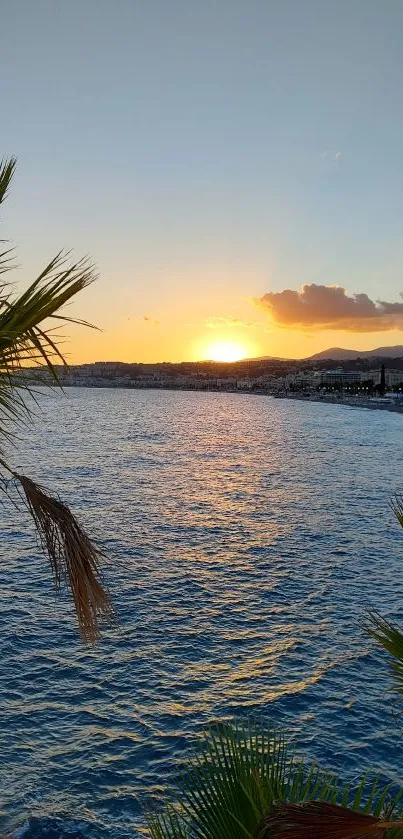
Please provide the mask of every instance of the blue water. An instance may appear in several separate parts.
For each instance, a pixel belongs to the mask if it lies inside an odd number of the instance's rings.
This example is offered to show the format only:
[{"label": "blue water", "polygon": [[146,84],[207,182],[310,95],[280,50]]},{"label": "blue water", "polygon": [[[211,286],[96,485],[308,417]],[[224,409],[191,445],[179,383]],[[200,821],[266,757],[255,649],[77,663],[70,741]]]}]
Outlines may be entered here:
[{"label": "blue water", "polygon": [[118,628],[107,630],[96,648],[85,648],[79,641],[69,599],[53,595],[49,570],[36,546],[29,518],[3,503],[1,514],[0,615],[0,707],[2,831],[24,830],[25,837],[131,837],[142,831],[142,805],[161,796],[203,727],[214,719],[250,715],[288,726],[296,751],[352,778],[369,766],[400,782],[403,763],[401,720],[396,720],[388,672],[361,630],[360,621],[368,605],[396,618],[403,603],[403,537],[388,507],[392,495],[403,488],[403,417],[382,412],[230,394],[80,389],[42,398],[33,429],[23,433],[18,449],[8,452],[13,464],[63,495],[109,556],[106,573],[118,614]]}]

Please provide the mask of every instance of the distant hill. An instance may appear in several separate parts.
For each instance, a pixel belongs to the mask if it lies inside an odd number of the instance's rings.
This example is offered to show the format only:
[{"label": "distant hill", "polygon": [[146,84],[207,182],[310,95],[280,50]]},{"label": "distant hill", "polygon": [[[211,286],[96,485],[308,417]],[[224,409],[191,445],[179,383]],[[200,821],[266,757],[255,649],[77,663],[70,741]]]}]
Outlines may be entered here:
[{"label": "distant hill", "polygon": [[337,347],[333,347],[310,356],[307,360],[311,361],[328,359],[341,361],[354,360],[358,358],[399,358],[403,357],[403,345],[394,345],[396,346],[382,347],[367,351],[352,350]]}]

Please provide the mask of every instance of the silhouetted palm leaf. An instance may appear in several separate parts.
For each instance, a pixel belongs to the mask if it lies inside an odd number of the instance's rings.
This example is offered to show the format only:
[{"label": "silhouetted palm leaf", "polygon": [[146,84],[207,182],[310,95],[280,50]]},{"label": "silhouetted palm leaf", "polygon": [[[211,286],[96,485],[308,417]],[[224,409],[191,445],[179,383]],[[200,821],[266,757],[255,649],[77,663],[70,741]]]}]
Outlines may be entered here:
[{"label": "silhouetted palm leaf", "polygon": [[[88,259],[71,261],[68,254],[61,252],[54,257],[31,285],[23,293],[15,294],[7,283],[0,285],[0,437],[6,438],[13,434],[16,423],[28,422],[30,415],[30,401],[33,385],[41,382],[33,373],[37,366],[46,368],[57,385],[58,379],[55,363],[67,364],[58,346],[54,330],[48,324],[52,318],[58,326],[61,322],[85,323],[63,315],[63,307],[78,293],[95,280],[96,272]],[[63,503],[26,476],[19,474],[1,457],[0,463],[4,476],[0,485],[4,490],[8,485],[7,474],[18,484],[37,528],[41,543],[50,560],[57,589],[64,579],[72,592],[80,630],[85,641],[98,638],[100,618],[110,619],[113,613],[108,593],[102,585],[99,570],[101,556],[71,512]],[[17,161],[12,159],[0,162],[0,204],[5,200]],[[3,248],[0,254],[0,274],[11,269],[10,248]]]},{"label": "silhouetted palm leaf", "polygon": [[16,158],[13,157],[9,159],[4,159],[0,161],[0,204],[3,202],[8,192],[12,177],[14,173],[16,165]]}]

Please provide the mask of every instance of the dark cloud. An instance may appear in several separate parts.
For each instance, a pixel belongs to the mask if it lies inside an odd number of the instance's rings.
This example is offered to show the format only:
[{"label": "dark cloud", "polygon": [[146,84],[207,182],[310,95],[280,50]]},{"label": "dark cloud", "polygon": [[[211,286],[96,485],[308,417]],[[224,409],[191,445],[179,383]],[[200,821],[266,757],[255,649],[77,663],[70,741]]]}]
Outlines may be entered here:
[{"label": "dark cloud", "polygon": [[344,287],[310,284],[302,286],[300,291],[286,289],[280,292],[268,292],[256,301],[259,306],[270,313],[274,321],[280,325],[306,329],[342,330],[354,332],[373,332],[403,329],[403,302],[391,303],[380,300],[375,302],[369,298],[367,294],[355,294],[348,296]]}]

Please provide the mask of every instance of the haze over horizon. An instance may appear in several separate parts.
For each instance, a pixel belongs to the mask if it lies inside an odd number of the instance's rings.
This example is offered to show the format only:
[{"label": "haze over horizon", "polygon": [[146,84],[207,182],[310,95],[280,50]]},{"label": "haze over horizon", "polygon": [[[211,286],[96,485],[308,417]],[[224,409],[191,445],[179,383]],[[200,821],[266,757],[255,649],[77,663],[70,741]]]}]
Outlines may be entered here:
[{"label": "haze over horizon", "polygon": [[127,361],[179,361],[213,357],[230,360],[243,357],[305,358],[332,345],[360,350],[403,343],[402,258],[403,199],[401,153],[403,126],[401,99],[403,5],[397,0],[324,3],[319,0],[272,2],[195,2],[151,0],[146,4],[131,0],[70,0],[69,4],[18,0],[2,9],[2,137],[0,155],[17,155],[19,162],[15,182],[3,214],[5,235],[17,244],[21,284],[33,278],[61,247],[74,248],[78,256],[89,252],[100,269],[100,280],[79,298],[70,311],[100,326],[102,333],[73,327],[67,353],[73,363],[112,358]]}]

